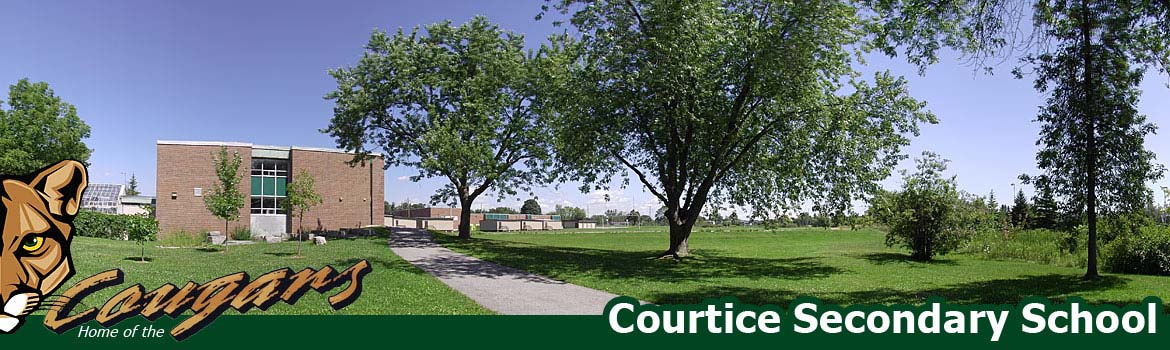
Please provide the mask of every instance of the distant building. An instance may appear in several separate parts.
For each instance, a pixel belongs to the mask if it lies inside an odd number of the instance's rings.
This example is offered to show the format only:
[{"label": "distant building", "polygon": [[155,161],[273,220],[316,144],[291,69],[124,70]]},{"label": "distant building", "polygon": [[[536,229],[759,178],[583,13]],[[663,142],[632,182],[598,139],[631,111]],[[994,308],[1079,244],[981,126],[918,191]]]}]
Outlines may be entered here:
[{"label": "distant building", "polygon": [[154,207],[155,203],[155,197],[151,196],[123,196],[120,201],[119,214],[134,215],[150,215],[150,208]]},{"label": "distant building", "polygon": [[307,171],[315,180],[315,190],[324,201],[305,213],[303,221],[306,230],[334,230],[382,223],[384,164],[379,155],[363,165],[348,165],[355,155],[339,150],[318,148],[265,146],[235,142],[157,141],[157,207],[156,211],[160,232],[183,230],[191,232],[224,230],[224,222],[210,213],[205,207],[203,196],[209,193],[217,181],[211,154],[223,147],[240,155],[242,159],[240,190],[248,197],[230,231],[240,226],[249,228],[254,235],[271,236],[292,232],[295,224],[282,208],[286,195],[286,188],[296,172]]},{"label": "distant building", "polygon": [[567,220],[563,222],[563,228],[570,228],[589,229],[596,228],[596,221],[588,220]]},{"label": "distant building", "polygon": [[109,214],[138,215],[138,214],[147,215],[150,213],[149,208],[154,206],[154,197],[148,196],[129,196],[125,195],[125,186],[118,184],[105,184],[95,183],[87,186],[82,198],[81,207],[88,210]]},{"label": "distant building", "polygon": [[[447,208],[429,207],[427,208],[405,209],[396,211],[388,217],[401,218],[448,218],[453,219],[453,225],[458,228],[460,217],[462,210],[459,208]],[[472,213],[470,216],[470,223],[473,225],[479,225],[484,218],[484,214],[478,213]]]},{"label": "distant building", "polygon": [[121,200],[123,193],[123,186],[119,184],[109,184],[93,183],[88,185],[83,194],[80,206],[84,209],[109,214],[118,214],[121,206]]}]

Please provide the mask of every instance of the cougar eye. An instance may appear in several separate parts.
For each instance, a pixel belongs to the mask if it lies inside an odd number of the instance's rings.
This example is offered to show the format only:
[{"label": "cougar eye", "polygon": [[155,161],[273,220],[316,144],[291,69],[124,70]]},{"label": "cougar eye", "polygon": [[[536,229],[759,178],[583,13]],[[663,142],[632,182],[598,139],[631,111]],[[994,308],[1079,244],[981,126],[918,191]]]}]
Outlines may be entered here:
[{"label": "cougar eye", "polygon": [[24,238],[21,245],[22,249],[29,252],[33,252],[39,250],[43,245],[45,240],[42,236],[30,235]]}]

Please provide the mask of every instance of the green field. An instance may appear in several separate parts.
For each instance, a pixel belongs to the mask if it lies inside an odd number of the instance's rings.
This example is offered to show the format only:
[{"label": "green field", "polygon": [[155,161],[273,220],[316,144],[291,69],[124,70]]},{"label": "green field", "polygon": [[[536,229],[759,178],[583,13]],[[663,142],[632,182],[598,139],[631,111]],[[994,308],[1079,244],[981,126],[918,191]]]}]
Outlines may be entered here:
[{"label": "green field", "polygon": [[666,249],[667,237],[664,228],[636,228],[621,230],[567,230],[559,232],[479,234],[469,241],[461,241],[448,234],[437,234],[438,240],[452,249],[488,260],[566,281],[656,303],[692,303],[715,297],[734,296],[746,302],[785,305],[798,296],[814,296],[833,303],[920,303],[932,296],[941,296],[950,301],[965,303],[1015,303],[1026,296],[1040,296],[1059,299],[1070,296],[1081,296],[1091,302],[1125,303],[1138,302],[1146,296],[1170,297],[1170,278],[1138,275],[1107,275],[1094,282],[1081,281],[1082,269],[1029,262],[987,260],[970,255],[952,254],[930,263],[910,262],[905,251],[884,246],[884,233],[875,230],[839,231],[808,229],[772,231],[733,229],[698,229],[689,242],[694,257],[679,261],[649,258]]},{"label": "green field", "polygon": [[303,258],[294,258],[297,247],[295,242],[250,244],[230,247],[224,254],[219,247],[158,249],[157,242],[149,242],[145,253],[150,262],[138,263],[139,246],[133,242],[83,237],[74,237],[72,245],[73,260],[78,273],[56,292],[61,292],[81,279],[112,268],[122,268],[126,281],[121,285],[105,289],[86,298],[83,302],[87,307],[98,307],[117,292],[138,282],[149,290],[165,283],[180,285],[188,281],[199,283],[244,270],[253,278],[270,271],[286,267],[297,270],[307,267],[318,269],[328,264],[341,271],[361,259],[367,259],[374,270],[363,278],[363,293],[354,303],[335,312],[324,298],[343,289],[339,288],[325,294],[310,290],[293,306],[279,302],[266,311],[252,310],[247,314],[487,314],[491,313],[463,295],[449,288],[433,277],[391,253],[384,238],[334,240],[323,246],[304,245]]}]

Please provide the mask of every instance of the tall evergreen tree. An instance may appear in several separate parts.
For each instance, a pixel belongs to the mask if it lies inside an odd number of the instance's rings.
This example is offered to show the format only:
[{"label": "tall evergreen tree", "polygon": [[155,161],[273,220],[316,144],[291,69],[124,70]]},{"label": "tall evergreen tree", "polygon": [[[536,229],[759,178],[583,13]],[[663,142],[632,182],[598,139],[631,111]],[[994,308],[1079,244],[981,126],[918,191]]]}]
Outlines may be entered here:
[{"label": "tall evergreen tree", "polygon": [[[1166,2],[1126,0],[1042,0],[1035,3],[1034,20],[1043,41],[1040,52],[1029,54],[1023,61],[1035,69],[1035,89],[1048,95],[1036,119],[1041,125],[1037,162],[1044,175],[1036,178],[1038,186],[1049,186],[1075,215],[1084,215],[1088,226],[1086,279],[1098,278],[1097,222],[1099,214],[1140,210],[1149,191],[1144,184],[1163,175],[1164,167],[1154,164],[1154,153],[1144,148],[1144,138],[1156,128],[1137,112],[1138,87],[1150,63],[1165,67],[1170,61],[1170,16]],[[1017,78],[1022,76],[1021,69],[1016,69]]]},{"label": "tall evergreen tree", "polygon": [[140,194],[138,187],[138,183],[134,174],[132,174],[128,182],[125,192],[126,196],[136,196]]},{"label": "tall evergreen tree", "polygon": [[1028,223],[1030,210],[1029,205],[1022,189],[1017,192],[1017,193],[1010,211],[1011,223],[1015,228],[1024,228]]}]

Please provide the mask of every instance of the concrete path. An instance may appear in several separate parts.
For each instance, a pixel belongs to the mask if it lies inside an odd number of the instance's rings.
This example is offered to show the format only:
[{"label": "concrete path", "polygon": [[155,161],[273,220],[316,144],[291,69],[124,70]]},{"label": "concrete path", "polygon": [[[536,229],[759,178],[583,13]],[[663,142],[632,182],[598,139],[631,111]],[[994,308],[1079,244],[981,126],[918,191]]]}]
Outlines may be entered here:
[{"label": "concrete path", "polygon": [[484,307],[500,314],[533,315],[601,315],[606,303],[617,295],[552,279],[517,269],[496,264],[454,252],[435,243],[427,231],[416,229],[393,228],[389,245],[393,252],[412,264],[433,275],[449,286],[474,300]]}]

